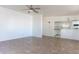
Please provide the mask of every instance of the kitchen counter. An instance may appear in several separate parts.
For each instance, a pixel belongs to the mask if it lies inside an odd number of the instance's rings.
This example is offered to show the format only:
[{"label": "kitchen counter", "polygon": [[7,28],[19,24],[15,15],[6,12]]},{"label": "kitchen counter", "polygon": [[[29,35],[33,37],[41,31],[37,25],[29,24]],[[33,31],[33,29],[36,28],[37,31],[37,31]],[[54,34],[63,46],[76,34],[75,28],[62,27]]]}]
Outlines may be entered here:
[{"label": "kitchen counter", "polygon": [[79,40],[79,29],[62,29],[61,32],[61,38],[65,38],[70,39]]}]

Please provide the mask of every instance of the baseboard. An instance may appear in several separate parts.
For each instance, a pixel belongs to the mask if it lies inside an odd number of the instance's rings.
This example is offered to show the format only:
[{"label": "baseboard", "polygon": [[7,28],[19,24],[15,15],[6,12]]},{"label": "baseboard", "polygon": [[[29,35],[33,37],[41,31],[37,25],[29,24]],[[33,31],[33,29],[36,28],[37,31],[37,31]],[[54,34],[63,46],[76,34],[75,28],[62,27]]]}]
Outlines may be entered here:
[{"label": "baseboard", "polygon": [[14,38],[2,39],[0,41],[5,41],[12,40],[24,38],[35,38],[42,39],[42,37],[32,36],[24,36],[20,37],[16,37]]},{"label": "baseboard", "polygon": [[61,39],[70,40],[79,41],[78,39],[72,39],[60,37],[54,37],[45,35],[41,35],[44,37],[49,38],[56,38]]},{"label": "baseboard", "polygon": [[2,41],[13,40],[26,37],[33,37],[31,36],[23,36],[19,37],[9,38],[5,39],[7,38],[3,39],[3,37],[0,41]]}]

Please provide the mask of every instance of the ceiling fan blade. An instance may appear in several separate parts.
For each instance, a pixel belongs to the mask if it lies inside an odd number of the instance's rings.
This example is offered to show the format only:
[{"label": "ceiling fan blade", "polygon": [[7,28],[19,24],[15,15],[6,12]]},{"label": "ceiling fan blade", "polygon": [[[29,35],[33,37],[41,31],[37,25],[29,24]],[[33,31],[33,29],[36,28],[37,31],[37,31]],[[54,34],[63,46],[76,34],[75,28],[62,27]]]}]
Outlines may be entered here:
[{"label": "ceiling fan blade", "polygon": [[39,12],[34,9],[31,9],[36,13],[37,13]]}]

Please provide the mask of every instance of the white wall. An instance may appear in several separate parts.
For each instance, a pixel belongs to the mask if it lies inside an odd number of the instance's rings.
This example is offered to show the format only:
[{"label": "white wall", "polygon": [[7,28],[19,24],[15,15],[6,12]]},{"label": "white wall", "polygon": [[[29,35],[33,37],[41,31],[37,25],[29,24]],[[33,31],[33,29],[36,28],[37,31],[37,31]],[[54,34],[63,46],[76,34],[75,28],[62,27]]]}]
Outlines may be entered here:
[{"label": "white wall", "polygon": [[[50,36],[54,36],[53,31],[54,33],[53,29],[54,29],[53,17],[44,17],[43,20],[43,35]],[[52,22],[49,24],[48,21]]]},{"label": "white wall", "polygon": [[17,12],[13,10],[1,7],[0,8],[0,41],[2,41],[12,39],[23,37],[32,36],[32,16],[27,14],[22,14],[24,13]]},{"label": "white wall", "polygon": [[33,17],[33,24],[32,22],[33,26],[33,28],[32,26],[33,30],[32,35],[36,37],[42,37],[42,15],[38,14],[34,14]]}]

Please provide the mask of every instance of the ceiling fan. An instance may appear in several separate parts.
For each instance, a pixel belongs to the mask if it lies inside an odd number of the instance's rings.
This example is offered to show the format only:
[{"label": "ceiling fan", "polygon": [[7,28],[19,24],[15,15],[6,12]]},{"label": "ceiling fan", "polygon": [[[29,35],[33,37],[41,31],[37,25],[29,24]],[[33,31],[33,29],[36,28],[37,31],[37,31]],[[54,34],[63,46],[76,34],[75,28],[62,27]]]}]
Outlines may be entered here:
[{"label": "ceiling fan", "polygon": [[25,6],[29,9],[24,9],[29,11],[27,12],[30,13],[32,11],[36,13],[39,13],[38,9],[39,10],[41,9],[39,8],[34,8],[34,6],[32,5],[27,5]]}]

